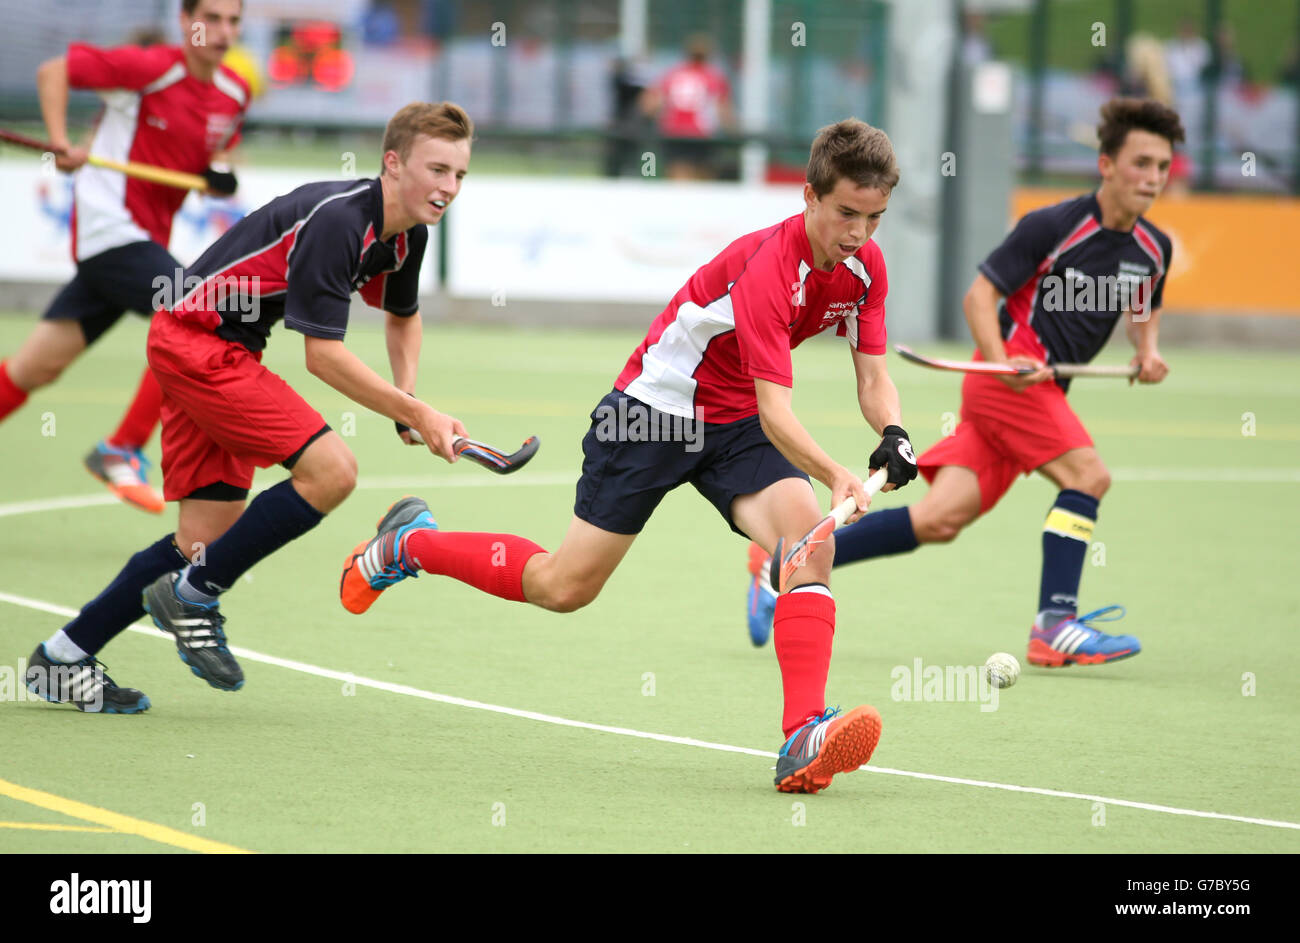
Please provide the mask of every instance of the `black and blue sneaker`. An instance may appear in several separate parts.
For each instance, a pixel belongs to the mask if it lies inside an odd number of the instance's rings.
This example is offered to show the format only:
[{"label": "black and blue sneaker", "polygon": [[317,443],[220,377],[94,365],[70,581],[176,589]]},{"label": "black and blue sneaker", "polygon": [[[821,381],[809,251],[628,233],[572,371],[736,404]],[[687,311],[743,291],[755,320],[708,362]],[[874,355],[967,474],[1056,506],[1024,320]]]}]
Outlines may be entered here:
[{"label": "black and blue sneaker", "polygon": [[28,690],[53,703],[70,703],[80,711],[89,713],[134,714],[148,710],[151,705],[148,697],[138,690],[118,687],[105,672],[105,666],[92,655],[73,663],[56,662],[48,656],[43,642],[31,655],[25,674],[25,682]]},{"label": "black and blue sneaker", "polygon": [[225,620],[216,603],[208,605],[190,603],[177,595],[175,587],[181,571],[174,571],[160,577],[143,592],[142,605],[157,627],[174,636],[179,656],[190,668],[193,673],[215,688],[231,691],[239,690],[244,685],[244,676],[241,668],[229,650],[223,626]]}]

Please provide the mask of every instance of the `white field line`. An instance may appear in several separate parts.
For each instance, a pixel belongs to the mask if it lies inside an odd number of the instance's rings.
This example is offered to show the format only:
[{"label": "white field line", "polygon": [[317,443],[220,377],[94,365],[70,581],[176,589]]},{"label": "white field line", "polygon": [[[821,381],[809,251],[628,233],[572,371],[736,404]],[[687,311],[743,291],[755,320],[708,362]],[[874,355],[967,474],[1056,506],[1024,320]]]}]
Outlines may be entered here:
[{"label": "white field line", "polygon": [[[240,659],[267,664],[319,677],[440,703],[501,714],[538,722],[711,750],[774,759],[778,755],[768,751],[582,721],[477,701],[373,679],[261,653],[241,647],[230,646],[230,651]],[[1094,802],[1160,813],[1230,821],[1276,828],[1300,830],[1300,823],[1266,819],[1174,807],[1103,796],[946,776],[867,765],[860,768],[868,772],[975,787]],[[39,600],[0,592],[0,601],[68,618],[74,617],[78,611]],[[130,627],[131,631],[171,641],[171,636],[151,626],[136,624]]]},{"label": "white field line", "polygon": [[[579,474],[576,470],[570,473],[548,473],[505,479],[485,473],[483,477],[366,476],[358,479],[357,490],[409,490],[416,493],[433,494],[444,489],[571,486],[576,484]],[[1112,481],[1134,483],[1181,483],[1300,484],[1300,470],[1284,469],[1203,469],[1172,467],[1119,467],[1111,470]],[[51,511],[114,505],[120,503],[113,495],[96,493],[0,504],[0,517]]]}]

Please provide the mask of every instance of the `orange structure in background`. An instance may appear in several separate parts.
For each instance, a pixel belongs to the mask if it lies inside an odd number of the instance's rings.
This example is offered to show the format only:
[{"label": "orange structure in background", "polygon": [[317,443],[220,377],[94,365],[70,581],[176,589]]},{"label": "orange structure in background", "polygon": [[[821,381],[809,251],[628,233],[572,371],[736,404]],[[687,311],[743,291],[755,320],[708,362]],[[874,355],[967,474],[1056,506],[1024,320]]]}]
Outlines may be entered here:
[{"label": "orange structure in background", "polygon": [[[1160,197],[1149,218],[1173,239],[1174,261],[1163,293],[1164,310],[1173,314],[1268,315],[1300,317],[1300,199],[1288,197],[1196,194]],[[1022,187],[1013,191],[1012,220],[1032,210],[1078,195],[1077,190]]]}]

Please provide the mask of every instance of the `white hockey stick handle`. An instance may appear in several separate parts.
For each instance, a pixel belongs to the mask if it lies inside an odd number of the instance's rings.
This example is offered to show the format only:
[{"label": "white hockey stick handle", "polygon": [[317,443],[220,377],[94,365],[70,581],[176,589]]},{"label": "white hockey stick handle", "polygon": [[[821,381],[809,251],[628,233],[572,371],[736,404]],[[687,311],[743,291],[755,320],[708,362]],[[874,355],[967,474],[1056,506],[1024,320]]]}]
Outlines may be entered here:
[{"label": "white hockey stick handle", "polygon": [[[835,519],[837,527],[843,526],[847,520],[857,509],[856,499],[850,496],[831,511],[831,516]],[[869,498],[873,496],[887,483],[888,473],[887,468],[879,468],[864,484],[864,490]]]}]

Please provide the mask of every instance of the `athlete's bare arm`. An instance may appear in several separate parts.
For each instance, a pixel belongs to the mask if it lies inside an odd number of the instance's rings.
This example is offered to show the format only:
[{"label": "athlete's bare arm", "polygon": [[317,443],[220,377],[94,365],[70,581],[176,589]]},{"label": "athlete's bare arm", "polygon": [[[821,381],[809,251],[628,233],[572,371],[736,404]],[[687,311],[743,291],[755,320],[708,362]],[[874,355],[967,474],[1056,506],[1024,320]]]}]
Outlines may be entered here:
[{"label": "athlete's bare arm", "polygon": [[1140,372],[1137,378],[1138,382],[1147,383],[1159,383],[1168,375],[1169,367],[1158,352],[1157,346],[1160,309],[1155,309],[1143,320],[1138,320],[1130,313],[1126,313],[1126,332],[1136,351],[1131,363],[1140,367]]},{"label": "athlete's bare arm", "polygon": [[1019,357],[1008,358],[1001,335],[998,318],[998,307],[1003,295],[982,272],[977,274],[963,300],[963,310],[973,338],[983,358],[988,362],[1001,363],[1026,364],[1042,368],[1031,374],[1020,376],[1003,376],[997,377],[1013,390],[1020,391],[1036,383],[1052,378],[1051,371],[1043,367],[1042,362],[1031,358]]},{"label": "athlete's bare arm", "polygon": [[86,149],[72,146],[67,132],[67,114],[69,87],[66,57],[57,57],[44,62],[38,67],[36,75],[39,102],[49,141],[57,150],[55,163],[60,170],[71,172],[85,163],[88,153]]},{"label": "athlete's bare arm", "polygon": [[441,413],[386,381],[345,347],[342,341],[306,336],[305,340],[306,350],[306,366],[311,373],[359,404],[419,431],[431,451],[450,462],[457,460],[452,448],[453,438],[468,434],[458,419]]},{"label": "athlete's bare arm", "polygon": [[869,503],[864,491],[861,479],[843,466],[835,462],[816,442],[796,417],[792,409],[792,389],[770,381],[755,379],[756,396],[762,428],[769,441],[793,464],[828,487],[832,493],[832,505],[837,505],[851,494],[857,499],[859,510],[848,521],[854,521],[865,512]]}]

